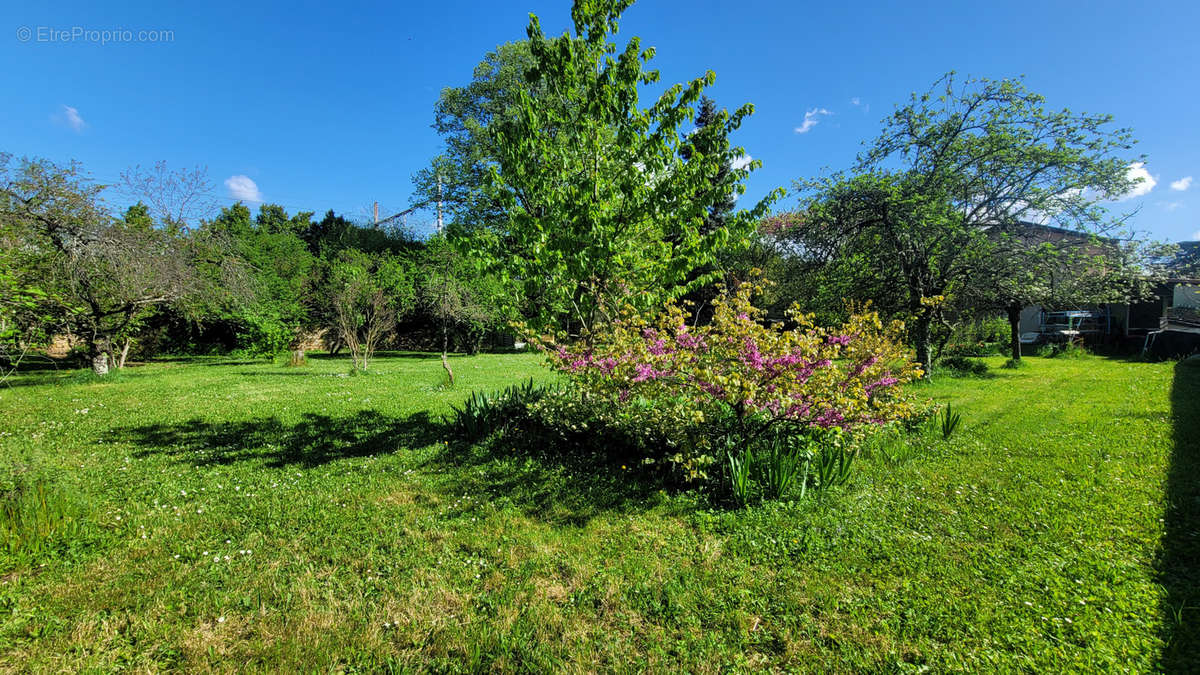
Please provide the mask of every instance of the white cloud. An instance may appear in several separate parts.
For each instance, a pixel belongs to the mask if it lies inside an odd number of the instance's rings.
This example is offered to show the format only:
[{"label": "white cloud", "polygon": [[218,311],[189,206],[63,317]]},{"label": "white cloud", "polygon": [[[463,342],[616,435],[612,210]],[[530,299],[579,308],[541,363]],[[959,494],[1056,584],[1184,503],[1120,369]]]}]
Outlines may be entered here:
[{"label": "white cloud", "polygon": [[1194,233],[1193,234],[1191,239],[1194,241],[1200,241],[1200,230],[1199,230]]},{"label": "white cloud", "polygon": [[1170,189],[1177,191],[1186,191],[1190,186],[1193,180],[1193,176],[1187,176],[1185,177],[1170,183]]},{"label": "white cloud", "polygon": [[802,124],[794,129],[795,134],[805,134],[818,124],[820,120],[820,116],[824,116],[833,114],[829,110],[822,108],[815,108],[805,113]]},{"label": "white cloud", "polygon": [[1178,209],[1183,206],[1182,202],[1175,201],[1177,202],[1164,202],[1160,203],[1166,211],[1170,212]]},{"label": "white cloud", "polygon": [[1120,197],[1119,200],[1125,200],[1143,196],[1151,192],[1153,188],[1157,185],[1157,178],[1153,176],[1146,170],[1144,162],[1134,162],[1129,165],[1127,169],[1127,178],[1133,181],[1137,181],[1130,191]]},{"label": "white cloud", "polygon": [[231,197],[242,201],[259,203],[263,201],[261,193],[256,183],[250,177],[243,175],[235,175],[225,179],[224,184],[228,190]]},{"label": "white cloud", "polygon": [[749,155],[741,155],[733,160],[731,163],[731,167],[736,170],[744,169],[748,167],[753,158]]},{"label": "white cloud", "polygon": [[63,104],[59,113],[54,116],[54,120],[60,124],[80,134],[87,125],[76,108]]},{"label": "white cloud", "polygon": [[852,97],[850,100],[851,104],[855,106],[859,106],[860,104],[860,98],[858,97]]}]

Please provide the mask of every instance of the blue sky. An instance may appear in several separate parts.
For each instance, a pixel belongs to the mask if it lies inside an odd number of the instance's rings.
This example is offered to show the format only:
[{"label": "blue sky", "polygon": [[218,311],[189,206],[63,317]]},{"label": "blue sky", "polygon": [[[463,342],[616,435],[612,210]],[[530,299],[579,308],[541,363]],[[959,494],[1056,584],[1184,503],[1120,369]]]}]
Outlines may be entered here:
[{"label": "blue sky", "polygon": [[[497,44],[523,38],[529,12],[538,14],[548,32],[558,33],[569,26],[569,2],[444,0],[434,3],[120,3],[22,3],[5,11],[0,56],[5,104],[0,107],[0,150],[63,161],[77,158],[100,180],[114,180],[125,167],[165,160],[175,167],[206,165],[225,204],[241,193],[302,210],[364,215],[376,199],[387,212],[407,207],[413,173],[439,151],[439,139],[429,126],[439,89],[468,82],[473,66]],[[757,110],[734,139],[765,165],[749,181],[749,199],[793,180],[847,167],[893,106],[951,69],[976,77],[1026,76],[1028,87],[1047,96],[1050,106],[1113,114],[1120,125],[1132,127],[1153,189],[1114,205],[1119,211],[1138,209],[1133,224],[1157,238],[1171,241],[1200,237],[1200,174],[1200,55],[1195,44],[1200,2],[802,2],[642,0],[624,15],[619,40],[636,34],[659,51],[654,63],[667,82],[683,81],[712,69],[718,82],[709,92],[725,108],[752,101]],[[170,41],[99,43],[97,35],[68,38],[74,30],[172,31]],[[51,29],[69,34],[52,40]]]}]

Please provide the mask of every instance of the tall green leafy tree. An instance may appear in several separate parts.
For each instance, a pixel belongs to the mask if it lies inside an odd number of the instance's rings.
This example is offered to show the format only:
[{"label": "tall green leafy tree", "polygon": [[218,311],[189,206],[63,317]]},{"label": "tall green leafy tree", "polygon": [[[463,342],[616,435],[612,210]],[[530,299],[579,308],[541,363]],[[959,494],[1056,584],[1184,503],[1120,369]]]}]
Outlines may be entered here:
[{"label": "tall green leafy tree", "polygon": [[229,238],[236,253],[245,266],[248,292],[232,298],[231,315],[240,327],[243,346],[262,354],[275,354],[290,348],[297,363],[304,359],[300,343],[306,330],[314,324],[312,309],[316,259],[300,233],[306,229],[311,214],[301,213],[294,220],[278,205],[262,204],[257,218],[252,219],[250,209],[238,203],[224,209],[208,226],[216,234]]},{"label": "tall green leafy tree", "polygon": [[496,139],[489,131],[490,126],[513,116],[520,92],[525,91],[539,95],[541,82],[528,79],[525,74],[534,65],[528,42],[518,41],[500,45],[477,65],[471,83],[461,87],[449,87],[442,90],[434,109],[435,117],[433,127],[444,140],[444,151],[413,176],[415,203],[425,205],[441,202],[448,221],[467,231],[494,225],[504,219],[503,207],[488,186],[488,172],[497,159]]},{"label": "tall green leafy tree", "polygon": [[716,166],[709,183],[703,186],[700,198],[708,203],[703,230],[710,231],[723,228],[735,210],[737,197],[736,182],[733,170],[737,163],[746,161],[742,156],[734,156],[725,128],[729,118],[728,112],[718,109],[715,100],[702,95],[695,118],[695,130],[688,135],[686,143],[680,147],[680,155],[686,161],[710,162]]},{"label": "tall green leafy tree", "polygon": [[427,242],[420,263],[420,280],[417,289],[421,306],[437,323],[441,339],[442,363],[449,383],[453,385],[455,376],[448,359],[451,334],[456,333],[466,336],[470,350],[472,337],[477,342],[483,333],[495,327],[502,317],[503,289],[494,276],[479,270],[458,248],[465,242],[438,234]]},{"label": "tall green leafy tree", "polygon": [[351,354],[355,370],[365,372],[377,348],[394,330],[399,317],[412,309],[415,293],[415,277],[412,264],[406,257],[387,253],[368,253],[351,249],[341,251],[330,263],[327,284],[336,328]]},{"label": "tall green leafy tree", "polygon": [[[533,321],[542,328],[563,326],[584,335],[622,303],[648,308],[711,280],[716,271],[696,276],[693,272],[713,262],[721,248],[743,244],[754,220],[766,210],[771,198],[730,217],[722,228],[704,231],[712,200],[706,198],[721,171],[729,167],[724,158],[700,153],[682,130],[695,116],[694,106],[715,77],[711,71],[687,84],[668,87],[649,108],[640,107],[640,90],[659,81],[659,72],[645,68],[655,54],[635,37],[622,48],[611,42],[621,12],[631,4],[630,0],[577,0],[572,10],[575,34],[548,38],[533,15],[527,31],[532,62],[526,78],[541,85],[537,90],[520,89],[511,115],[489,126],[497,158],[489,181],[506,214],[490,252],[499,269],[522,288],[534,312]],[[716,124],[707,125],[703,138],[711,140],[735,131],[753,107],[747,104]],[[743,181],[757,161],[730,169],[733,190],[741,194]]]},{"label": "tall green leafy tree", "polygon": [[853,176],[838,175],[824,180],[801,182],[798,187],[807,192],[798,238],[808,246],[827,249],[835,256],[850,252],[878,255],[904,287],[904,311],[909,315],[918,359],[928,372],[931,356],[931,326],[944,304],[988,261],[979,255],[982,240],[1032,219],[1083,232],[1101,232],[1117,226],[1120,219],[1109,216],[1102,202],[1129,191],[1128,158],[1121,156],[1133,143],[1129,129],[1113,128],[1111,116],[1048,110],[1043,97],[1026,89],[1020,80],[969,80],[959,83],[951,73],[926,94],[916,95],[886,120],[882,133],[859,158]]},{"label": "tall green leafy tree", "polygon": [[77,163],[61,166],[45,160],[22,160],[13,171],[7,154],[0,157],[0,216],[5,222],[4,230],[16,247],[28,254],[44,278],[40,283],[48,290],[38,295],[48,303],[61,328],[86,341],[93,370],[98,375],[106,375],[114,361],[114,342],[127,336],[145,314],[155,308],[178,302],[202,290],[203,278],[196,273],[195,254],[190,241],[175,229],[147,227],[144,209],[131,209],[129,222],[111,217],[100,198],[105,187],[92,182]]}]

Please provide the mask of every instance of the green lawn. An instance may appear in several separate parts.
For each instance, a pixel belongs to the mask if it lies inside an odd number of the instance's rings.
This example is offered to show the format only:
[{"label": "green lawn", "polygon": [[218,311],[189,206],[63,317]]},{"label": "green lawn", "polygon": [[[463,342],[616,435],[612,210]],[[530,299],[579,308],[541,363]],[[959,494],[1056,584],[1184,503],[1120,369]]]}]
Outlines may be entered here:
[{"label": "green lawn", "polygon": [[602,460],[555,461],[528,449],[455,452],[444,444],[443,414],[472,388],[493,389],[526,377],[549,378],[532,355],[457,358],[458,390],[442,392],[437,358],[399,354],[379,360],[375,375],[346,378],[346,361],[317,359],[303,369],[217,359],[154,363],[99,383],[75,374],[24,374],[0,391],[0,478],[49,476],[52,498],[67,514],[42,554],[0,555],[0,669],[9,671],[114,670],[597,670],[998,671],[1184,671],[1200,667],[1200,489],[1200,367],[1101,359],[1033,359],[1020,371],[993,369],[989,379],[938,379],[922,391],[961,410],[964,425],[948,443],[929,438],[906,445],[918,451],[868,456],[849,485],[814,499],[734,510],[711,508],[704,496],[659,489]]}]

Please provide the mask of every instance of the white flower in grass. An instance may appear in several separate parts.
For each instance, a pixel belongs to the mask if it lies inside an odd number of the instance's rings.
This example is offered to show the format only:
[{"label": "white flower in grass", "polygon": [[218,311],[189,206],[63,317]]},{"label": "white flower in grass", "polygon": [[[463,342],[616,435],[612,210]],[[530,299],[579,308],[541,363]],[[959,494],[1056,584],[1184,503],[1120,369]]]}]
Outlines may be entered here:
[{"label": "white flower in grass", "polygon": [[224,616],[222,616],[217,619],[218,624],[219,623],[224,623],[226,619]]}]

